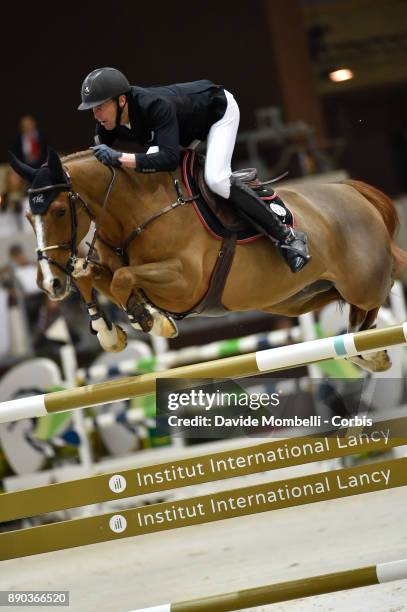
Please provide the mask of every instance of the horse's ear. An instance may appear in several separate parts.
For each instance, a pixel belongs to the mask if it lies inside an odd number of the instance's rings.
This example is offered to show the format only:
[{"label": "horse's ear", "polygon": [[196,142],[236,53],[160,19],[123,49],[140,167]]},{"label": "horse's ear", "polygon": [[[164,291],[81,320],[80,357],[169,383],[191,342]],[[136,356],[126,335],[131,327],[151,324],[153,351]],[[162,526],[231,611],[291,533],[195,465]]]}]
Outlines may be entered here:
[{"label": "horse's ear", "polygon": [[48,159],[47,164],[51,174],[52,179],[57,183],[61,183],[66,182],[66,177],[62,165],[61,161],[56,151],[49,149],[48,154]]},{"label": "horse's ear", "polygon": [[8,151],[10,165],[21,177],[25,179],[31,184],[34,179],[36,173],[36,169],[35,169],[21,161],[10,151]]}]

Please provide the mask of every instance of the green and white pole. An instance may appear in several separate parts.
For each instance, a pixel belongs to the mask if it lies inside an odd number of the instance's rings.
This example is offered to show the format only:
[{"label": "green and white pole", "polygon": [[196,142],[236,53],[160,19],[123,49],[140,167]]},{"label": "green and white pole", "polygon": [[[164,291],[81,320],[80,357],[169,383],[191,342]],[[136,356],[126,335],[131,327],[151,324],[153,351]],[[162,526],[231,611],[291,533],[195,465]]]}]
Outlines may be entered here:
[{"label": "green and white pole", "polygon": [[310,341],[202,363],[189,365],[162,371],[145,374],[52,393],[13,400],[0,404],[0,424],[25,418],[45,416],[49,414],[114,402],[138,396],[154,393],[157,378],[241,378],[265,372],[279,371],[331,359],[350,357],[407,343],[407,322],[396,326],[347,334]]}]

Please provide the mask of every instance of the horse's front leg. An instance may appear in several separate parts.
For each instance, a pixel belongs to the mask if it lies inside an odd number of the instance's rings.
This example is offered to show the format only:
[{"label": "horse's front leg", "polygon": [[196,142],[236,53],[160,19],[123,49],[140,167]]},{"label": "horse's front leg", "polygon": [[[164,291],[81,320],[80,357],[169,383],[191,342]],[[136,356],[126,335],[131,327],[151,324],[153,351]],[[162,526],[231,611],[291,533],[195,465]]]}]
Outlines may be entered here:
[{"label": "horse's front leg", "polygon": [[112,278],[112,274],[109,270],[98,264],[90,263],[86,269],[83,268],[83,260],[79,259],[76,264],[73,274],[74,281],[81,295],[85,302],[90,319],[90,332],[96,335],[103,350],[109,352],[120,352],[127,346],[127,335],[121,327],[111,322],[100,306],[94,294],[94,288],[101,292],[113,302],[116,302],[110,292],[110,286]]},{"label": "horse's front leg", "polygon": [[128,315],[132,327],[161,337],[172,338],[177,336],[178,331],[175,321],[167,314],[156,309],[146,302],[138,288],[153,287],[167,287],[168,283],[172,284],[174,276],[180,276],[178,260],[170,260],[167,262],[163,262],[122,267],[115,271],[110,289],[116,301],[122,304]]}]

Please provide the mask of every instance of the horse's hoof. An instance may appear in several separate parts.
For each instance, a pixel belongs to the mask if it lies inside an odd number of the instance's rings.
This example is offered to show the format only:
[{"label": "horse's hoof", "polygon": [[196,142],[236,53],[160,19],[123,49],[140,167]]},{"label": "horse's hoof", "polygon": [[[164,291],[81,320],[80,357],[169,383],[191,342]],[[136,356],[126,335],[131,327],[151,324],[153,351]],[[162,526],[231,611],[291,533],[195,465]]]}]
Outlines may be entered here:
[{"label": "horse's hoof", "polygon": [[152,319],[152,325],[150,329],[142,329],[139,322],[132,321],[131,316],[127,311],[132,327],[135,329],[145,331],[153,336],[162,337],[170,339],[178,336],[178,329],[174,320],[170,315],[164,314],[153,307],[149,305],[146,306],[146,311]]},{"label": "horse's hoof", "polygon": [[377,353],[377,355],[374,361],[374,363],[375,369],[372,371],[378,372],[382,372],[386,371],[390,369],[392,365],[392,362],[386,350]]},{"label": "horse's hoof", "polygon": [[155,336],[158,336],[171,339],[178,336],[178,329],[176,324],[174,320],[171,316],[163,314],[159,312],[153,312],[154,323],[152,329],[150,333]]},{"label": "horse's hoof", "polygon": [[127,344],[127,334],[120,326],[115,324],[114,326],[116,330],[117,334],[117,342],[112,345],[105,345],[99,338],[102,349],[107,352],[121,352],[126,348]]},{"label": "horse's hoof", "polygon": [[369,371],[373,373],[378,372],[383,372],[388,370],[392,367],[392,362],[386,350],[382,350],[370,355],[363,356],[359,355],[355,357],[350,358],[350,362],[351,361],[362,368]]},{"label": "horse's hoof", "polygon": [[120,352],[124,350],[126,348],[127,344],[127,335],[125,331],[118,325],[115,325],[118,337],[117,342],[111,350],[113,352]]},{"label": "horse's hoof", "polygon": [[85,269],[84,267],[85,259],[83,258],[77,258],[74,264],[74,267],[72,271],[72,276],[77,279],[79,279],[83,277],[89,276],[91,272],[90,266],[88,265]]}]

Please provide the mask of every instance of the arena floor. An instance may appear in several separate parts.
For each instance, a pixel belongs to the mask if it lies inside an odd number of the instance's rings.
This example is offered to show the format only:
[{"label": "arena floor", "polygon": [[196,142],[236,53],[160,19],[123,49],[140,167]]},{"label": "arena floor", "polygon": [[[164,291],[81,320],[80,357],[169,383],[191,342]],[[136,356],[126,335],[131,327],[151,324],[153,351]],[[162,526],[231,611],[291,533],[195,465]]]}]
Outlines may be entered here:
[{"label": "arena floor", "polygon": [[[0,589],[70,590],[71,612],[125,612],[133,609],[247,588],[405,558],[407,547],[407,533],[405,527],[407,488],[395,489],[223,521],[144,536],[10,561],[1,563]],[[397,612],[407,610],[407,580],[256,608],[279,612]],[[224,489],[241,484],[234,480],[221,483],[212,483],[211,487]],[[252,483],[267,478],[271,480],[270,473],[250,477]],[[189,489],[183,489],[182,496],[189,496]]]}]

